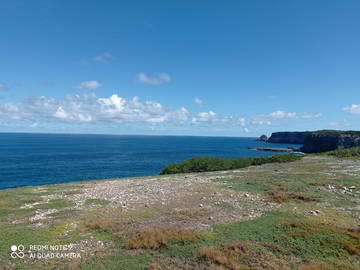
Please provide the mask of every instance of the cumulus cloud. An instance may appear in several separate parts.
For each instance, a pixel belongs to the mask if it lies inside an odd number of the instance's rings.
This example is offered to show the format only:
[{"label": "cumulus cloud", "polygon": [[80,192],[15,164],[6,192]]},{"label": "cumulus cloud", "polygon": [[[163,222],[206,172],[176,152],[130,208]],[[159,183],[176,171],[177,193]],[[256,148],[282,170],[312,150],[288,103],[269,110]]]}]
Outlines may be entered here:
[{"label": "cumulus cloud", "polygon": [[102,84],[97,81],[93,80],[89,80],[91,81],[85,81],[78,84],[77,87],[78,89],[87,90],[94,90],[102,86]]},{"label": "cumulus cloud", "polygon": [[96,63],[97,62],[104,63],[109,61],[112,57],[112,55],[111,54],[107,52],[104,52],[100,54],[95,56],[93,59]]},{"label": "cumulus cloud", "polygon": [[265,120],[260,119],[256,119],[256,118],[252,120],[251,123],[251,124],[256,125],[271,125],[272,123],[271,121],[264,119]]},{"label": "cumulus cloud", "polygon": [[3,83],[0,83],[0,91],[4,91],[9,89],[7,85]]},{"label": "cumulus cloud", "polygon": [[21,103],[6,103],[0,107],[0,118],[7,119],[36,121],[45,120],[56,120],[65,122],[82,123],[104,122],[125,123],[135,123],[137,122],[152,123],[182,122],[188,120],[188,111],[184,108],[173,110],[165,107],[159,103],[154,101],[142,101],[137,97],[130,99],[126,99],[116,94],[107,97],[99,98],[93,93],[81,95],[72,95],[66,96],[64,100],[59,100],[49,97],[41,96],[28,99]]},{"label": "cumulus cloud", "polygon": [[277,110],[277,111],[267,114],[262,114],[254,116],[251,122],[251,124],[256,125],[271,125],[273,121],[281,119],[312,119],[316,118],[321,117],[321,113],[314,113],[316,114],[311,113],[307,113],[299,114],[295,112],[286,112],[281,110]]},{"label": "cumulus cloud", "polygon": [[316,114],[310,113],[305,113],[301,115],[300,114],[299,118],[308,119],[312,119],[321,117],[323,115],[320,113],[314,113]]},{"label": "cumulus cloud", "polygon": [[203,100],[199,98],[195,98],[194,101],[195,103],[201,106],[203,105]]},{"label": "cumulus cloud", "polygon": [[239,125],[244,126],[245,126],[246,122],[245,118],[239,118],[237,121]]},{"label": "cumulus cloud", "polygon": [[171,76],[165,73],[158,73],[154,75],[156,76],[150,76],[144,73],[141,73],[137,75],[137,81],[141,83],[143,83],[155,85],[159,85],[163,84],[168,83],[171,81]]},{"label": "cumulus cloud", "polygon": [[286,112],[279,110],[277,111],[276,111],[272,113],[268,114],[268,117],[272,119],[277,119],[290,118],[294,118],[298,115],[296,113],[292,112]]},{"label": "cumulus cloud", "polygon": [[345,107],[342,109],[345,111],[352,114],[360,114],[360,104],[352,104],[351,106]]},{"label": "cumulus cloud", "polygon": [[230,116],[222,116],[212,111],[208,111],[210,112],[202,112],[198,113],[195,117],[192,118],[192,124],[227,124],[245,126],[245,118],[238,118]]}]

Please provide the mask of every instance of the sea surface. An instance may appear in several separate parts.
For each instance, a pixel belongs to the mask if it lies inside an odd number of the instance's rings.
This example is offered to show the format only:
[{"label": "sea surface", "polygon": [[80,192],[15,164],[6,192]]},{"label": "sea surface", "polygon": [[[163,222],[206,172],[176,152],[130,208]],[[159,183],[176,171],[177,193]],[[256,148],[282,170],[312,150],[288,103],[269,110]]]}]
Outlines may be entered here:
[{"label": "sea surface", "polygon": [[138,136],[116,135],[44,134],[0,133],[0,189],[31,185],[37,185],[72,182],[86,180],[155,175],[165,166],[174,162],[178,162],[191,157],[200,156],[208,156],[232,158],[239,157],[267,156],[275,153],[262,151],[249,150],[248,147],[263,146],[284,147],[291,146],[286,144],[275,144],[256,141],[256,138],[233,137],[204,137],[182,136]]}]

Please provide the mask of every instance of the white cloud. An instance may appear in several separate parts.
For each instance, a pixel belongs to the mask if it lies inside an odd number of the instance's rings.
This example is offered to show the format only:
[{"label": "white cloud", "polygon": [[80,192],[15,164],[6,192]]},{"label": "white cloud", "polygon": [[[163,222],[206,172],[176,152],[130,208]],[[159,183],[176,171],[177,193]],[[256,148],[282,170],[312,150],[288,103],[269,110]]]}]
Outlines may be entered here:
[{"label": "white cloud", "polygon": [[360,104],[352,104],[351,106],[345,107],[344,106],[343,110],[349,112],[347,113],[356,114],[360,114]]},{"label": "white cloud", "polygon": [[206,123],[224,123],[229,122],[231,118],[227,117],[224,117],[220,116],[214,112],[212,111],[208,111],[210,112],[202,112],[198,113],[196,117],[193,117],[192,122],[193,124]]},{"label": "white cloud", "polygon": [[323,115],[320,113],[314,113],[316,114],[310,113],[305,113],[301,115],[298,117],[305,119],[312,119],[321,117]]},{"label": "white cloud", "polygon": [[276,111],[272,113],[268,114],[268,117],[272,119],[277,119],[290,118],[294,118],[298,115],[296,113],[292,112],[286,112],[279,110],[277,111]]},{"label": "white cloud", "polygon": [[91,81],[86,81],[82,82],[79,84],[77,86],[78,89],[87,90],[94,90],[102,86],[102,84],[97,81],[93,80],[89,80]]},{"label": "white cloud", "polygon": [[254,116],[251,122],[251,124],[256,125],[271,125],[273,121],[281,119],[312,119],[316,118],[321,117],[321,113],[317,113],[315,114],[311,113],[307,113],[299,114],[295,112],[286,112],[281,110],[277,110],[277,111],[267,114],[262,114]]},{"label": "white cloud", "polygon": [[222,116],[212,111],[208,111],[210,112],[201,112],[197,114],[197,116],[192,118],[192,124],[225,124],[245,126],[245,118],[238,118],[231,116]]},{"label": "white cloud", "polygon": [[165,83],[169,83],[171,80],[171,76],[165,73],[158,73],[154,76],[150,76],[144,73],[140,73],[139,75],[138,73],[137,80],[138,82],[143,83],[155,85],[160,85]]},{"label": "white cloud", "polygon": [[271,125],[272,123],[272,122],[268,120],[255,119],[251,121],[251,124],[256,125]]},{"label": "white cloud", "polygon": [[199,98],[195,98],[194,101],[195,103],[201,106],[203,105],[203,100]]},{"label": "white cloud", "polygon": [[239,117],[238,122],[241,126],[245,126],[246,122],[245,118],[240,118]]},{"label": "white cloud", "polygon": [[7,119],[36,121],[45,120],[51,121],[55,120],[59,121],[79,123],[107,122],[122,123],[134,123],[138,122],[147,123],[156,123],[183,122],[188,119],[188,112],[184,107],[177,110],[172,110],[163,106],[160,103],[152,101],[140,101],[138,97],[130,99],[126,99],[114,94],[109,97],[99,98],[93,93],[89,94],[66,96],[64,100],[59,100],[52,98],[42,96],[29,99],[21,103],[6,103],[0,107],[0,118]]},{"label": "white cloud", "polygon": [[0,91],[4,91],[9,89],[7,85],[3,83],[0,83]]},{"label": "white cloud", "polygon": [[97,62],[104,63],[109,61],[112,57],[112,55],[111,54],[107,52],[104,52],[94,57],[93,60]]}]

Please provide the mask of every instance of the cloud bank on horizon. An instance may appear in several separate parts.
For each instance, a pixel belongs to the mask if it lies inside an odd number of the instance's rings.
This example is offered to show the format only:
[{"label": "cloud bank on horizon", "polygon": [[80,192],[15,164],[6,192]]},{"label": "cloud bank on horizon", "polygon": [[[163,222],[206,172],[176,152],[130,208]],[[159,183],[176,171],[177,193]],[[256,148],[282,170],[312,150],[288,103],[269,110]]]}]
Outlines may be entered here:
[{"label": "cloud bank on horizon", "polygon": [[[66,95],[64,99],[57,99],[52,97],[40,96],[30,97],[18,103],[8,102],[0,105],[0,119],[4,120],[21,121],[27,121],[32,128],[38,127],[39,123],[62,122],[69,124],[88,123],[86,124],[107,123],[117,124],[126,123],[150,124],[152,125],[169,124],[195,126],[220,127],[225,127],[229,126],[242,128],[243,132],[249,132],[249,127],[253,126],[270,125],[275,121],[281,119],[312,119],[321,117],[321,113],[305,113],[287,112],[279,110],[266,114],[255,115],[247,119],[245,117],[230,115],[226,116],[220,115],[211,110],[199,112],[195,114],[190,112],[184,107],[173,109],[155,101],[142,101],[136,96],[130,99],[124,98],[115,93],[108,97],[98,97],[95,90],[101,87],[101,83],[95,80],[81,82],[75,86],[78,89],[87,91],[85,93],[70,95]],[[201,106],[203,105],[203,100],[199,98],[194,98],[195,103]]]}]

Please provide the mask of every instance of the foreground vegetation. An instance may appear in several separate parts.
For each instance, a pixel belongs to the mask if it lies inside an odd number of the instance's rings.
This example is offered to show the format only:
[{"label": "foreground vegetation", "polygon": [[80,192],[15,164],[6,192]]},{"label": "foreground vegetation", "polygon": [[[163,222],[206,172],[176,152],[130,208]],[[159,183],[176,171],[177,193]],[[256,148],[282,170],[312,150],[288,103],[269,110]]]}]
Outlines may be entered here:
[{"label": "foreground vegetation", "polygon": [[289,154],[278,154],[267,157],[232,158],[234,159],[228,158],[201,157],[196,157],[188,159],[178,163],[174,163],[167,166],[160,172],[161,175],[168,174],[185,173],[198,172],[215,171],[237,169],[248,167],[252,165],[260,165],[268,163],[279,163],[295,161],[301,159],[302,157],[301,155]]},{"label": "foreground vegetation", "polygon": [[324,153],[322,154],[325,155],[332,156],[340,158],[360,158],[360,147],[351,147],[353,148],[341,149],[340,149]]},{"label": "foreground vegetation", "polygon": [[[324,155],[311,155],[290,163],[268,163],[261,166],[251,166],[240,170],[198,173],[192,178],[188,175],[168,175],[145,179],[133,179],[128,181],[135,187],[143,185],[143,194],[130,193],[134,196],[144,195],[146,204],[125,208],[118,204],[119,198],[113,198],[121,189],[108,196],[104,192],[105,181],[18,188],[0,191],[0,269],[66,269],[181,270],[240,270],[244,269],[275,270],[283,269],[310,270],[360,269],[360,229],[358,224],[360,215],[360,170],[360,159],[334,158],[330,153]],[[82,256],[78,259],[51,259],[47,260],[21,259],[10,259],[10,245],[21,244],[26,246],[33,244],[58,244],[81,243]],[[160,187],[150,188],[154,182],[169,183],[174,189],[164,205],[160,202]],[[126,180],[115,180],[106,183],[113,189]],[[41,220],[32,219],[40,211],[50,213]],[[94,198],[88,195],[90,190],[97,188],[101,191]],[[256,209],[260,215],[253,214]],[[190,183],[195,184],[186,189]]]}]

